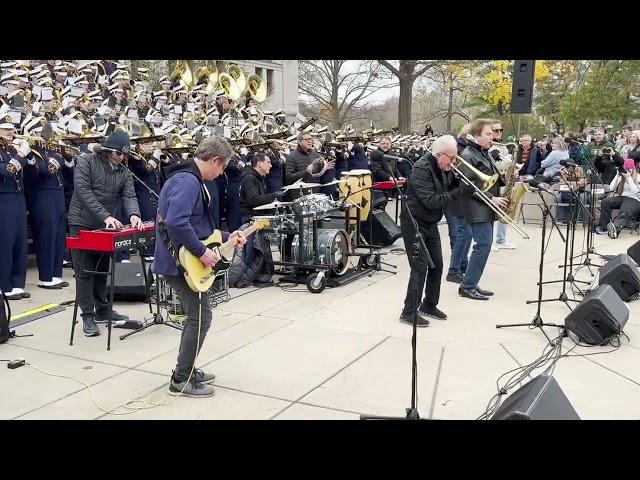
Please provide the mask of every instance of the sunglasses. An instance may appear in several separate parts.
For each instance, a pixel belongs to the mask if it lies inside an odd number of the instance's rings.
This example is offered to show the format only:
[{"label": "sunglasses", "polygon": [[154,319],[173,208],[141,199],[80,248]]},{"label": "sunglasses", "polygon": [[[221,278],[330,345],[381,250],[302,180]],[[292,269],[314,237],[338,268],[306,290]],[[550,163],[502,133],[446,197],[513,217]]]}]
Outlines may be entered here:
[{"label": "sunglasses", "polygon": [[122,152],[118,151],[114,151],[113,153],[112,151],[113,155],[121,157],[122,157],[126,155]]}]

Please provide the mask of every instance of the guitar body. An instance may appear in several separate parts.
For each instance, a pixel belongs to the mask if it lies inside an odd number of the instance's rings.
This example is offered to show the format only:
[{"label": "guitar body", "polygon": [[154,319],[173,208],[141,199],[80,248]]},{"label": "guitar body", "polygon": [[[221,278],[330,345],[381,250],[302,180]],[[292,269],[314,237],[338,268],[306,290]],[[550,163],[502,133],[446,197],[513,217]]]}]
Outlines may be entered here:
[{"label": "guitar body", "polygon": [[[179,251],[178,256],[179,262],[185,271],[184,276],[187,283],[192,290],[196,292],[205,292],[210,289],[218,274],[227,270],[230,266],[237,240],[231,239],[222,244],[222,232],[216,229],[208,238],[202,241],[208,249],[216,249],[222,258],[214,267],[207,267],[195,256],[182,245]],[[256,231],[267,227],[270,223],[265,219],[261,219],[242,231],[247,237]]]},{"label": "guitar body", "polygon": [[[185,271],[184,276],[187,283],[192,290],[198,292],[206,292],[212,285],[218,273],[229,268],[231,262],[228,257],[229,252],[220,251],[222,258],[214,267],[207,267],[195,256],[182,245],[179,252],[179,260],[181,265]],[[213,249],[222,245],[222,234],[220,230],[215,230],[208,238],[202,241],[208,248]],[[231,248],[231,259],[233,255],[233,248]]]}]

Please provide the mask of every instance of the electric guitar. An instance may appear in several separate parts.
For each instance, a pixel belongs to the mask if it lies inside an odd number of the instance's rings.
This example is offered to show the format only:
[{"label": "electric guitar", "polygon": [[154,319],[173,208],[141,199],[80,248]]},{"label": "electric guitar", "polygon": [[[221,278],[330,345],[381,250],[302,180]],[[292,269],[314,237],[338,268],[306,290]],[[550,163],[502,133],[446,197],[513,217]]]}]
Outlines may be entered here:
[{"label": "electric guitar", "polygon": [[[222,234],[220,230],[215,230],[208,238],[202,241],[206,246],[220,254],[221,259],[217,264],[212,267],[205,266],[199,259],[183,246],[179,249],[179,262],[185,271],[184,276],[187,283],[192,290],[196,292],[206,292],[212,285],[215,280],[217,274],[226,270],[230,267],[233,256],[234,250],[238,242],[236,237],[231,238],[226,242],[222,243]],[[253,224],[242,231],[246,238],[257,231],[267,227],[270,223],[268,219],[258,219]]]}]

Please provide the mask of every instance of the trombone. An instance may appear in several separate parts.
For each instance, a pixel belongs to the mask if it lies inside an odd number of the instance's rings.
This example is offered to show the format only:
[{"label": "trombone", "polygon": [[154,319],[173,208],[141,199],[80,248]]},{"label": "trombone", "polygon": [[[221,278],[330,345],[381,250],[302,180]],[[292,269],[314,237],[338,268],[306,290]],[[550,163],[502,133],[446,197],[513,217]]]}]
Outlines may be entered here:
[{"label": "trombone", "polygon": [[[457,165],[453,164],[450,166],[461,181],[474,189],[474,194],[494,212],[502,222],[509,225],[520,235],[525,239],[530,238],[526,231],[507,215],[503,210],[492,203],[491,200],[484,192],[491,188],[499,178],[499,174],[495,174],[491,176],[486,175],[478,170],[457,154],[455,158],[459,161]],[[464,175],[460,169],[462,165],[471,170],[476,177],[484,184],[482,190],[472,181],[468,177]],[[433,155],[429,148],[424,147],[426,151]]]}]

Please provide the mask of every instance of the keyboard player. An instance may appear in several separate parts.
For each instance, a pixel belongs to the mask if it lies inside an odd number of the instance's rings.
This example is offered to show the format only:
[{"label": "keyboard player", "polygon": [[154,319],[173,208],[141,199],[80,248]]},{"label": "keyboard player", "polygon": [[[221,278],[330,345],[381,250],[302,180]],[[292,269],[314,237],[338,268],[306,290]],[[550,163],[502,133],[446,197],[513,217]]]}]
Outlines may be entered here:
[{"label": "keyboard player", "polygon": [[[121,131],[115,131],[109,135],[104,144],[94,149],[94,153],[82,155],[77,161],[74,174],[74,191],[68,213],[68,220],[71,237],[77,237],[80,230],[93,230],[103,228],[119,228],[124,226],[113,216],[121,202],[133,228],[144,229],[135,193],[133,180],[129,172],[120,165],[129,151],[130,143],[128,133]],[[82,313],[84,336],[96,336],[100,334],[97,323],[108,323],[109,302],[107,295],[107,275],[94,275],[85,271],[108,272],[110,257],[100,252],[77,250],[72,251],[78,303]],[[112,321],[128,320],[128,317],[112,311]]]}]

